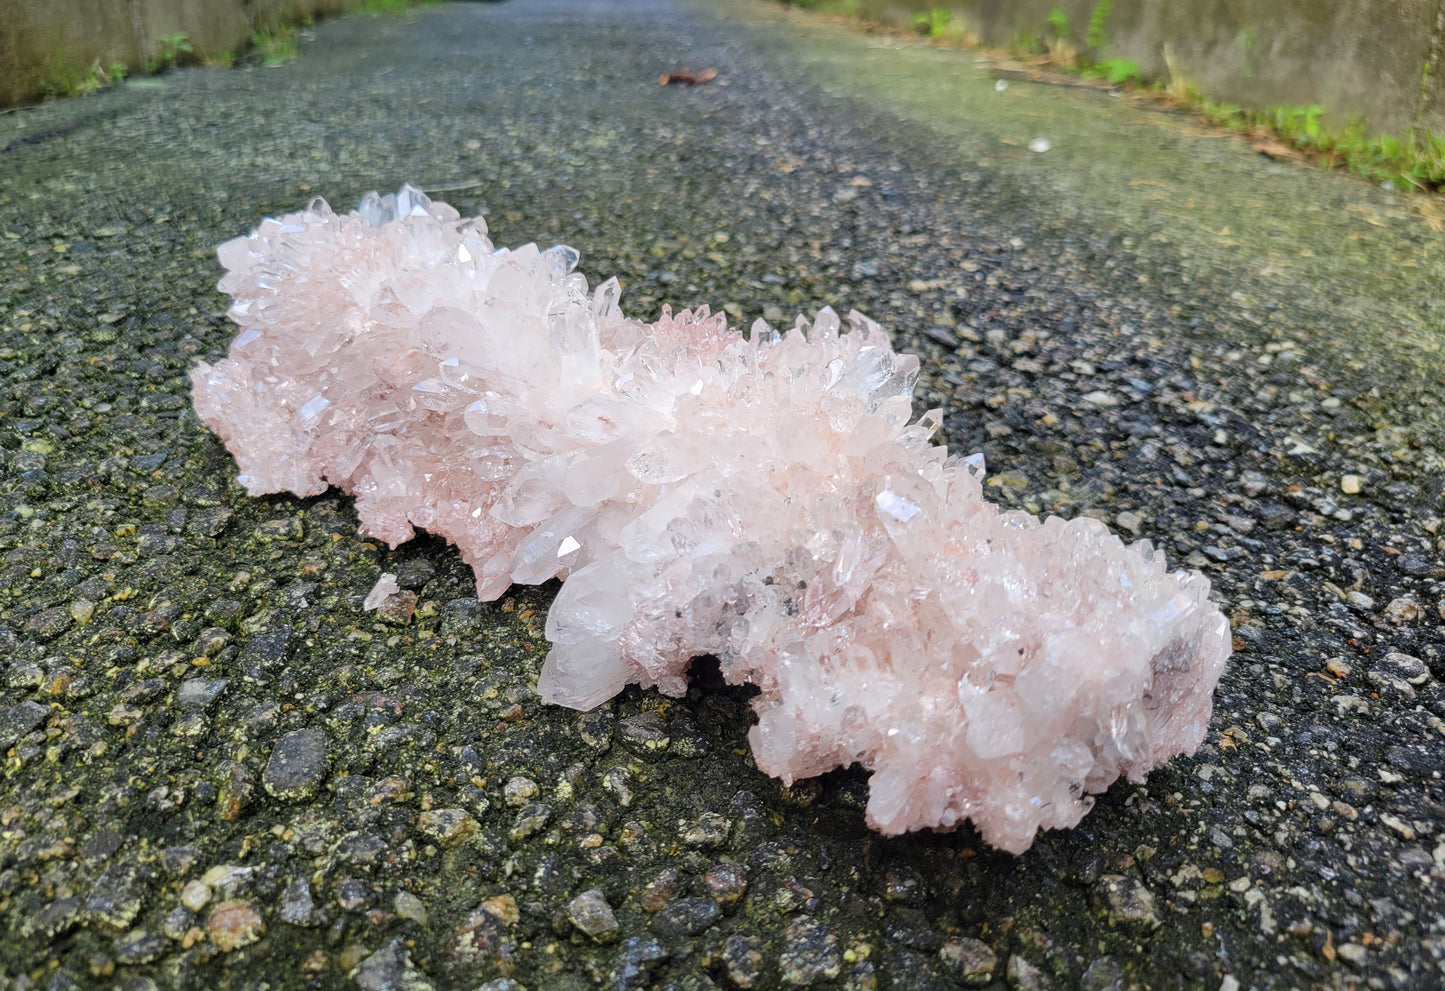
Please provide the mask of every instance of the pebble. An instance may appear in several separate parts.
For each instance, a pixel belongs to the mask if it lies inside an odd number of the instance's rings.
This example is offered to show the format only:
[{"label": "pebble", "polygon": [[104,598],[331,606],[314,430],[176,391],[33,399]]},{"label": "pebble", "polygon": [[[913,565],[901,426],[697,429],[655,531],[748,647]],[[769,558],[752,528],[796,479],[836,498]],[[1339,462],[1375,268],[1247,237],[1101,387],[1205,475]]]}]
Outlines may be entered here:
[{"label": "pebble", "polygon": [[615,797],[619,805],[625,808],[630,806],[634,797],[634,793],[630,785],[632,778],[631,772],[625,768],[618,767],[610,769],[604,773],[602,783],[603,789]]},{"label": "pebble", "polygon": [[229,680],[224,678],[210,680],[198,678],[184,680],[176,693],[176,702],[184,709],[193,709],[202,710],[210,707],[220,696],[229,684]]},{"label": "pebble", "polygon": [[509,834],[509,839],[515,843],[530,837],[545,827],[551,816],[551,808],[544,804],[535,804],[522,807]]},{"label": "pebble", "polygon": [[591,889],[578,895],[568,903],[567,912],[568,918],[577,929],[597,942],[607,942],[616,937],[619,926],[616,918],[602,891],[598,889]]},{"label": "pebble", "polygon": [[763,941],[757,937],[734,933],[727,938],[722,949],[722,962],[729,981],[737,987],[746,989],[761,987],[766,963]]},{"label": "pebble", "polygon": [[344,973],[350,974],[370,953],[369,948],[362,944],[353,942],[343,947],[336,957],[338,969]]},{"label": "pebble", "polygon": [[1153,894],[1139,880],[1119,875],[1103,875],[1099,880],[1096,890],[1096,898],[1111,925],[1141,928],[1152,930],[1162,924]]},{"label": "pebble", "polygon": [[1405,699],[1415,699],[1417,688],[1426,684],[1432,678],[1428,666],[1419,658],[1391,650],[1373,664],[1367,676],[1381,691]]},{"label": "pebble", "polygon": [[1340,958],[1357,967],[1364,965],[1367,959],[1368,952],[1364,946],[1357,943],[1347,942],[1340,945],[1335,949]]},{"label": "pebble", "polygon": [[486,899],[479,908],[507,926],[515,925],[519,921],[520,915],[519,908],[513,895],[505,893]]},{"label": "pebble", "polygon": [[652,932],[665,941],[674,943],[699,934],[716,924],[722,916],[722,908],[710,898],[684,898],[660,910],[653,918],[650,925]]},{"label": "pebble", "polygon": [[1247,470],[1239,474],[1240,488],[1244,495],[1253,498],[1261,494],[1269,488],[1269,478],[1260,472],[1252,470]]},{"label": "pebble", "polygon": [[668,956],[668,952],[659,941],[651,937],[633,936],[624,941],[609,976],[609,982],[613,988],[623,991],[643,987],[654,965]]},{"label": "pebble", "polygon": [[67,629],[72,621],[70,610],[66,607],[57,606],[36,612],[25,620],[25,630],[42,640],[52,639]]},{"label": "pebble", "polygon": [[841,971],[842,961],[836,934],[828,927],[808,916],[803,916],[789,922],[784,931],[779,965],[784,983],[795,987],[808,987],[837,977]]},{"label": "pebble", "polygon": [[162,919],[159,927],[162,934],[173,940],[181,940],[189,930],[190,931],[196,919],[196,914],[183,907],[178,906],[165,915]]},{"label": "pebble", "polygon": [[1046,991],[1052,987],[1052,983],[1040,969],[1016,953],[1009,958],[1005,970],[1009,985],[1019,991]]},{"label": "pebble", "polygon": [[534,799],[539,793],[539,788],[535,781],[523,776],[517,776],[510,779],[504,787],[504,799],[508,805],[515,807],[521,807]]},{"label": "pebble", "polygon": [[1351,605],[1363,611],[1369,612],[1374,610],[1375,602],[1373,598],[1360,591],[1352,590],[1346,593],[1346,601]]},{"label": "pebble", "polygon": [[143,896],[147,885],[156,873],[148,864],[123,860],[111,864],[97,877],[83,906],[84,913],[91,919],[115,930],[127,930],[140,914],[144,906]]},{"label": "pebble", "polygon": [[293,731],[278,739],[262,775],[262,783],[272,796],[285,800],[295,800],[311,798],[327,774],[329,767],[326,736],[323,730],[312,728]]},{"label": "pebble", "polygon": [[472,911],[463,923],[455,929],[448,943],[449,955],[457,964],[468,968],[499,967],[512,970],[514,957],[514,944],[505,931],[504,923],[484,906]]},{"label": "pebble", "polygon": [[316,915],[314,902],[309,882],[306,878],[297,878],[288,884],[281,897],[279,915],[283,921],[296,926],[309,927],[317,925],[319,921]]},{"label": "pebble", "polygon": [[415,615],[419,600],[417,593],[404,589],[391,595],[376,610],[377,618],[388,625],[405,626],[409,624]]},{"label": "pebble", "polygon": [[428,919],[428,913],[420,898],[410,892],[402,891],[396,894],[394,901],[394,907],[395,913],[399,918],[414,922],[421,927],[425,927]]},{"label": "pebble", "polygon": [[400,588],[420,592],[436,576],[437,570],[433,562],[423,557],[417,557],[403,563],[397,568],[395,575],[395,582]]},{"label": "pebble", "polygon": [[429,991],[435,987],[432,981],[412,964],[405,940],[396,938],[357,964],[349,975],[360,991]]},{"label": "pebble", "polygon": [[266,933],[266,926],[261,915],[250,901],[227,901],[219,904],[207,915],[206,928],[212,941],[222,952],[228,953],[257,941]]},{"label": "pebble", "polygon": [[989,945],[977,939],[965,937],[945,942],[938,953],[947,973],[955,980],[966,985],[984,985],[991,982],[997,965],[997,956]]},{"label": "pebble", "polygon": [[199,912],[209,901],[213,893],[210,885],[198,880],[192,880],[183,887],[179,899],[182,905],[192,912]]},{"label": "pebble", "polygon": [[48,717],[49,707],[32,701],[26,701],[0,710],[0,751],[10,748],[22,737],[38,727]]},{"label": "pebble", "polygon": [[1113,957],[1101,956],[1092,961],[1084,973],[1079,985],[1079,991],[1127,991],[1127,979],[1123,969]]},{"label": "pebble", "polygon": [[1393,598],[1385,607],[1382,614],[1385,620],[1397,626],[1404,625],[1418,621],[1424,614],[1424,610],[1419,602],[1408,596]]},{"label": "pebble", "polygon": [[480,827],[477,821],[464,810],[452,808],[430,810],[422,813],[418,818],[418,828],[424,835],[444,849],[455,848],[471,840],[477,833]]},{"label": "pebble", "polygon": [[722,907],[726,909],[738,903],[746,893],[748,885],[748,872],[745,866],[733,863],[722,863],[714,866],[707,871],[704,877],[704,885],[713,899]]},{"label": "pebble", "polygon": [[672,866],[666,868],[644,886],[639,895],[639,901],[643,908],[650,912],[656,912],[668,905],[677,892],[682,873],[679,868]]},{"label": "pebble", "polygon": [[1133,536],[1138,537],[1142,530],[1144,520],[1136,513],[1126,510],[1115,514],[1115,522],[1118,527],[1128,532]]},{"label": "pebble", "polygon": [[1430,559],[1418,554],[1405,554],[1399,560],[1398,565],[1401,571],[1408,575],[1415,576],[1423,576],[1429,574],[1436,569],[1436,564]]},{"label": "pebble", "polygon": [[648,752],[665,750],[671,743],[665,722],[660,714],[653,710],[620,720],[619,729],[622,739],[636,748]]},{"label": "pebble", "polygon": [[695,822],[683,824],[682,837],[684,844],[690,847],[704,849],[716,849],[726,842],[730,828],[730,822],[726,817],[714,812],[705,812]]},{"label": "pebble", "polygon": [[357,913],[362,911],[370,904],[372,893],[370,888],[366,883],[355,878],[343,878],[336,884],[336,903],[343,911]]},{"label": "pebble", "polygon": [[616,723],[616,717],[610,708],[604,706],[579,715],[577,722],[580,739],[595,753],[600,754],[606,752],[611,746],[613,733]]}]

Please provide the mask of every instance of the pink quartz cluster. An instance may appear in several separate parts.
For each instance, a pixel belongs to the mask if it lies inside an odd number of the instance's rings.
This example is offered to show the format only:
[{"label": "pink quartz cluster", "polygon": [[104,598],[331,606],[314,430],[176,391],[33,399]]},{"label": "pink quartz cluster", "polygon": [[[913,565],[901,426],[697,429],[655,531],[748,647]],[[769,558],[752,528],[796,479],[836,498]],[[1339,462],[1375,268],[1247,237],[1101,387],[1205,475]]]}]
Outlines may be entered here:
[{"label": "pink quartz cluster", "polygon": [[234,453],[248,491],[317,494],[332,485],[354,494],[363,528],[395,546],[420,527],[453,541],[476,573],[479,598],[495,599],[511,584],[566,579],[546,621],[551,648],[538,687],[546,700],[586,710],[635,682],[681,696],[692,657],[715,654],[729,682],[756,684],[758,722],[749,735],[760,768],[788,782],[856,762],[873,772],[867,820],[885,834],[973,822],[990,845],[1019,853],[1040,830],[1074,825],[1120,774],[1133,779],[1201,743],[1229,646],[1228,627],[1199,573],[1167,572],[1163,554],[1144,540],[1128,547],[1099,523],[1004,512],[983,499],[981,459],[956,457],[930,442],[941,413],[912,418],[911,393],[919,366],[866,317],[822,311],[781,334],[759,320],[746,338],[703,307],[643,324],[620,313],[615,279],[590,292],[570,247],[495,249],[484,226],[408,187],[339,217],[322,200],[219,248],[239,333],[226,360],[193,371],[195,409]]}]

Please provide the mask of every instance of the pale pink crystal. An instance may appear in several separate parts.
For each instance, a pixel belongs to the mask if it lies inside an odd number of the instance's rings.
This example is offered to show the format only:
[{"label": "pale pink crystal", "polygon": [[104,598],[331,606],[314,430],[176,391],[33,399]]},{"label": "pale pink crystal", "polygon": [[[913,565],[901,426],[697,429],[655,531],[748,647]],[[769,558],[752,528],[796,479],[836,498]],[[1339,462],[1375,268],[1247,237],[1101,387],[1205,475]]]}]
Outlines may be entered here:
[{"label": "pale pink crystal", "polygon": [[338,217],[321,200],[219,248],[240,331],[226,360],[193,371],[195,408],[233,451],[248,491],[317,494],[332,484],[355,494],[363,528],[395,546],[420,526],[455,543],[476,573],[479,598],[494,599],[512,583],[566,579],[546,622],[552,648],[538,686],[544,699],[585,710],[634,682],[680,696],[692,657],[715,654],[728,681],[757,684],[759,721],[749,735],[760,768],[788,782],[856,762],[873,771],[867,821],[885,834],[973,822],[991,845],[1020,853],[1041,829],[1076,825],[1096,795],[1123,773],[1133,779],[1201,743],[1229,645],[1228,627],[1198,572],[1167,573],[1163,554],[1145,540],[1127,547],[1100,523],[1004,512],[982,499],[982,463],[930,444],[940,412],[910,422],[917,358],[895,353],[880,328],[854,312],[844,326],[830,309],[780,335],[759,320],[746,339],[706,309],[664,315],[650,326],[621,315],[615,279],[590,293],[570,247],[494,249],[483,225],[409,187]]},{"label": "pale pink crystal", "polygon": [[363,608],[366,612],[378,609],[389,599],[401,590],[394,573],[383,573],[363,601]]}]

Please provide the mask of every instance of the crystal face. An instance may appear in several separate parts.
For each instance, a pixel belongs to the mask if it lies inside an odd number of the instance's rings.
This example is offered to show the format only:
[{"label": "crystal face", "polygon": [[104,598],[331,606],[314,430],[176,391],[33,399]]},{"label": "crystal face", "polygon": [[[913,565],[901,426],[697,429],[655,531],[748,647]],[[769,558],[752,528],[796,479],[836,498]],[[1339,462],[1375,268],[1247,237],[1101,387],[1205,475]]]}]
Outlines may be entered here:
[{"label": "crystal face", "polygon": [[1133,780],[1202,741],[1231,640],[1201,574],[1170,571],[1147,540],[1128,546],[1093,519],[1060,520],[1001,510],[983,499],[981,458],[952,456],[931,441],[942,413],[911,417],[917,364],[866,317],[823,310],[782,333],[759,321],[746,339],[705,308],[664,314],[650,326],[622,315],[615,279],[590,292],[571,247],[496,249],[483,225],[409,187],[338,216],[322,200],[219,247],[238,334],[226,359],[192,371],[195,409],[233,452],[248,492],[315,495],[334,485],[354,495],[363,529],[395,546],[421,527],[454,543],[476,574],[478,597],[494,600],[511,584],[566,579],[546,621],[550,650],[538,687],[544,699],[585,710],[634,683],[681,696],[692,657],[715,654],[728,681],[758,686],[751,743],[760,768],[788,782],[855,762],[872,771],[867,821],[886,835],[971,821],[992,846],[1021,853],[1041,829],[1076,825],[1097,795],[1123,774]]}]

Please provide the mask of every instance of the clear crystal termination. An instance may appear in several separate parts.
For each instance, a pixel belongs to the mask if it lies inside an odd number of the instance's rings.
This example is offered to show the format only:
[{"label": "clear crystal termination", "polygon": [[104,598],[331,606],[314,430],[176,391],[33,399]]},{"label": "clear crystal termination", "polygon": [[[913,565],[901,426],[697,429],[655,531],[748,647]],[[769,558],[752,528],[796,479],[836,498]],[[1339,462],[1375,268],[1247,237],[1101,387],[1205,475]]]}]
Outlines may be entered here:
[{"label": "clear crystal termination", "polygon": [[681,696],[692,657],[715,654],[726,679],[759,687],[750,739],[759,767],[787,783],[856,762],[872,771],[867,821],[886,834],[972,822],[992,846],[1021,853],[1040,830],[1076,825],[1099,793],[1123,774],[1133,780],[1202,742],[1230,643],[1228,627],[1198,572],[1167,572],[1163,553],[1143,540],[1128,547],[1100,523],[1005,512],[982,498],[983,464],[931,444],[941,413],[911,414],[917,358],[895,352],[879,326],[855,312],[842,321],[828,308],[781,334],[759,321],[746,339],[709,310],[669,312],[650,326],[621,314],[615,279],[590,291],[570,247],[495,249],[483,223],[407,187],[338,216],[321,200],[219,247],[238,334],[226,359],[192,372],[195,409],[234,454],[248,492],[317,495],[333,485],[354,495],[363,529],[395,546],[420,527],[454,542],[476,574],[479,598],[496,599],[511,584],[566,579],[546,621],[551,648],[538,685],[545,700],[586,710],[634,683]]}]

